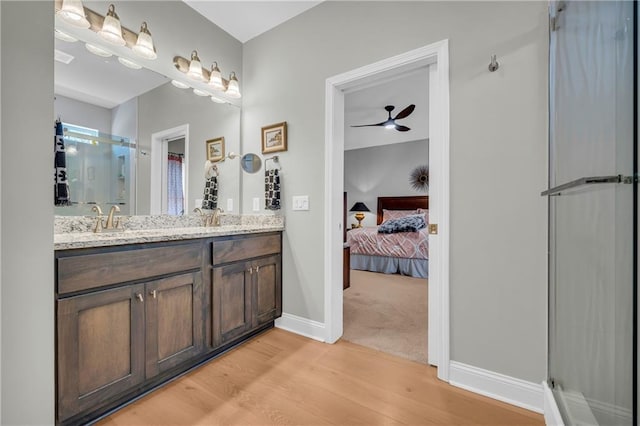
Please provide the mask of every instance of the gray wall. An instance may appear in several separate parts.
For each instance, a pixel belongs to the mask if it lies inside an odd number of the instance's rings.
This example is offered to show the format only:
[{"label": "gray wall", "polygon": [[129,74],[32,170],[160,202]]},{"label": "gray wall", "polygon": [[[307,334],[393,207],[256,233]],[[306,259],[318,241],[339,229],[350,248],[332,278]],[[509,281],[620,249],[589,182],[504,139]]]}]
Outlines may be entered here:
[{"label": "gray wall", "polygon": [[[214,103],[207,97],[195,96],[191,91],[179,89],[168,83],[138,97],[139,116],[138,120],[139,130],[139,150],[151,152],[151,134],[189,123],[188,178],[188,212],[193,210],[196,199],[202,199],[204,190],[204,164],[206,160],[206,140],[213,139],[221,136],[225,137],[225,152],[240,152],[240,108],[231,105]],[[240,180],[240,168],[238,159],[232,160],[228,159],[218,164],[219,171],[218,184],[219,207],[226,209],[227,199],[232,197],[236,212],[239,204]],[[138,214],[149,214],[151,155],[139,156],[138,169]]]},{"label": "gray wall", "polygon": [[53,98],[53,2],[10,2],[4,1],[0,3],[1,15],[1,141],[0,185],[1,203],[1,300],[2,394],[0,423],[8,425],[26,424],[41,425],[54,423],[54,293],[52,176],[54,123]]},{"label": "gray wall", "polygon": [[[409,176],[415,167],[428,164],[428,140],[386,145],[345,151],[344,156],[344,189],[347,193],[347,209],[351,208],[355,202],[363,202],[372,212],[365,214],[365,218],[362,222],[363,226],[376,226],[377,198],[381,196],[394,196],[427,195],[429,193],[414,190],[409,181]],[[347,227],[357,223],[353,213],[347,212]]]},{"label": "gray wall", "polygon": [[111,122],[112,118],[110,109],[94,105],[59,95],[56,95],[54,102],[54,117],[59,117],[63,122],[99,130],[101,133],[112,134]]},{"label": "gray wall", "polygon": [[[450,144],[451,148],[450,217],[451,356],[453,360],[539,383],[545,376],[546,340],[546,202],[539,194],[546,184],[548,22],[545,2],[326,2],[248,42],[244,45],[243,151],[260,151],[260,126],[286,120],[289,126],[289,150],[279,155],[286,179],[284,183],[286,225],[283,260],[284,312],[323,322],[324,267],[323,263],[325,78],[444,39],[450,39]],[[242,191],[245,202],[262,194],[261,177],[245,175]],[[289,197],[308,193],[311,211],[291,212]],[[496,53],[501,67],[495,74],[487,71],[490,55]]]}]

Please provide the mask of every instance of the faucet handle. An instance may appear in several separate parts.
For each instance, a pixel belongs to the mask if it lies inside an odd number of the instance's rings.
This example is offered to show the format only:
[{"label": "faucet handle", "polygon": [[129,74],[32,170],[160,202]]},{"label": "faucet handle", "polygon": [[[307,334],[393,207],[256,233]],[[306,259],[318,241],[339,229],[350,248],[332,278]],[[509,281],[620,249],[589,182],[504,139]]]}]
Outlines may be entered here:
[{"label": "faucet handle", "polygon": [[100,207],[97,204],[93,206],[91,210],[95,212],[97,212],[98,216],[102,216],[103,214],[103,213]]}]

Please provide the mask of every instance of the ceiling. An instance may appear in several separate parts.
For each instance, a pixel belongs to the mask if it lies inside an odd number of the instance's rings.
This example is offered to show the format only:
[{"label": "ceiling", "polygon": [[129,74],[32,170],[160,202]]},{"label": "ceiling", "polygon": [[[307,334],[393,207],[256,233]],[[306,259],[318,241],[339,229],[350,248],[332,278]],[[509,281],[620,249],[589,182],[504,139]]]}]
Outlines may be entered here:
[{"label": "ceiling", "polygon": [[243,43],[273,28],[322,2],[309,0],[295,1],[240,1],[182,0],[188,5],[209,20]]},{"label": "ceiling", "polygon": [[[427,68],[401,74],[345,93],[345,150],[351,150],[355,149],[428,139],[428,76]],[[411,115],[396,122],[412,129],[403,133],[393,129],[387,129],[381,126],[352,128],[351,125],[373,124],[385,121],[389,117],[384,108],[388,104],[396,107],[391,113],[392,118],[410,104],[416,104],[415,109]]]}]

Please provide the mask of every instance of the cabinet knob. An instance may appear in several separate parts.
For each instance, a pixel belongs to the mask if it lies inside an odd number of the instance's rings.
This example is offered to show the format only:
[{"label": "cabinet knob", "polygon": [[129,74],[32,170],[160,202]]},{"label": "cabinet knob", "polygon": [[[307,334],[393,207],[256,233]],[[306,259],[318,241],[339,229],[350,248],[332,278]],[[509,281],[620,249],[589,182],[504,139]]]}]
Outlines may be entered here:
[{"label": "cabinet knob", "polygon": [[136,297],[140,302],[144,302],[144,299],[142,294],[141,293],[137,293],[136,296]]},{"label": "cabinet knob", "polygon": [[157,294],[156,290],[151,290],[149,294],[155,299],[157,298]]}]

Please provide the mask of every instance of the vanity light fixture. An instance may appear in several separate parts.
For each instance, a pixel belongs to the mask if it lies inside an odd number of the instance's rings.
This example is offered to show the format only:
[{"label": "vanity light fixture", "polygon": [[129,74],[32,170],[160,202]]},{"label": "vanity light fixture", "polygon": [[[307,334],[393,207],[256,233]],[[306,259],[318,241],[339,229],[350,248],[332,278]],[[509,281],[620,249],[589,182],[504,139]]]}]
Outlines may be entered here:
[{"label": "vanity light fixture", "polygon": [[[228,80],[222,78],[217,62],[214,62],[210,70],[202,67],[200,59],[195,49],[191,55],[191,60],[185,58],[180,56],[175,56],[173,60],[175,68],[191,79],[207,83],[208,87],[218,92],[224,92],[226,97],[236,99],[241,98],[238,79],[234,71],[232,72]],[[228,102],[225,97],[224,103]],[[218,97],[219,100],[223,100]]]},{"label": "vanity light fixture", "polygon": [[90,23],[86,17],[83,5],[81,0],[63,0],[61,9],[57,11],[57,15],[66,22],[73,26],[80,28],[85,28],[85,29],[90,27]]},{"label": "vanity light fixture", "polygon": [[156,59],[157,55],[150,31],[148,29],[147,23],[143,22],[141,26],[140,31],[137,38],[136,44],[132,48],[133,52],[139,56],[146,59]]},{"label": "vanity light fixture", "polygon": [[232,98],[236,99],[241,98],[241,95],[237,78],[235,74],[235,72],[232,72],[229,78],[228,87],[227,85],[226,95]]},{"label": "vanity light fixture", "polygon": [[204,79],[201,63],[196,51],[194,50],[191,54],[191,59],[189,63],[189,67],[186,76],[194,80],[201,81],[205,80]]},{"label": "vanity light fixture", "polygon": [[112,56],[112,53],[97,46],[86,42],[85,46],[88,51],[98,56],[106,58]]},{"label": "vanity light fixture", "polygon": [[120,46],[124,46],[126,43],[123,37],[121,24],[118,16],[115,11],[115,6],[112,4],[110,4],[101,29],[97,34],[101,37],[106,41],[112,44]]},{"label": "vanity light fixture", "polygon": [[176,80],[172,80],[171,83],[174,86],[181,89],[186,89],[190,87],[190,86],[180,81]]},{"label": "vanity light fixture", "polygon": [[221,74],[220,70],[216,61],[211,69],[208,83],[214,90],[223,91],[225,90],[225,88]]},{"label": "vanity light fixture", "polygon": [[196,88],[194,88],[193,91],[197,96],[210,96],[210,94],[206,92]]},{"label": "vanity light fixture", "polygon": [[123,65],[131,69],[138,70],[142,68],[142,66],[127,58],[123,57],[118,57],[118,61]]},{"label": "vanity light fixture", "polygon": [[79,40],[74,37],[57,29],[55,29],[54,36],[58,39],[67,42],[76,42]]}]

